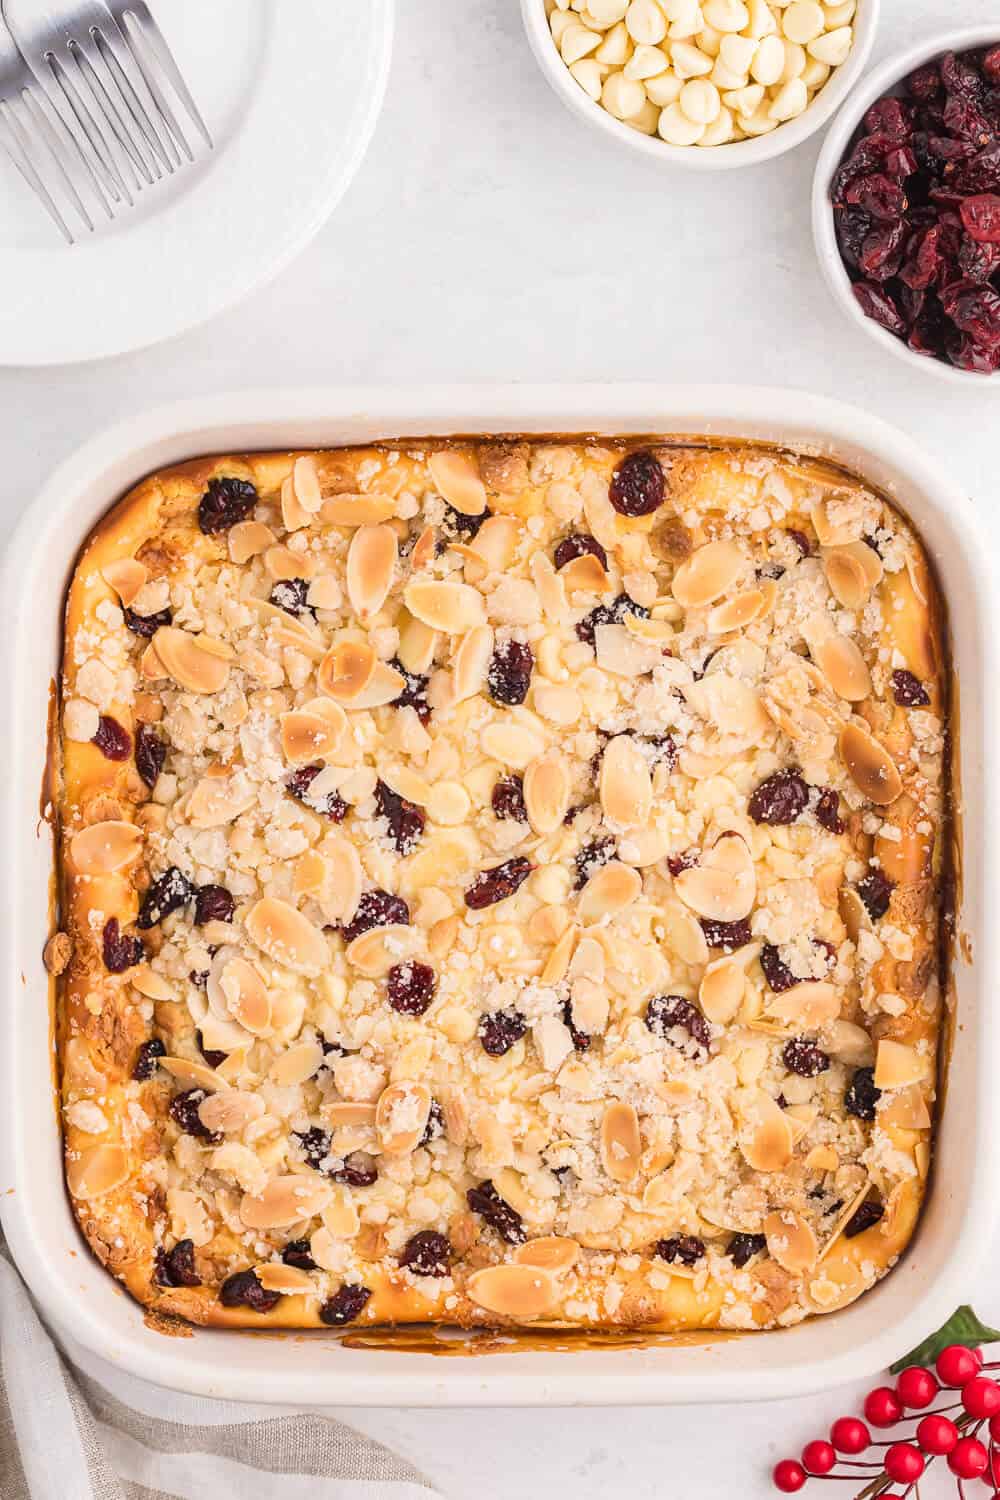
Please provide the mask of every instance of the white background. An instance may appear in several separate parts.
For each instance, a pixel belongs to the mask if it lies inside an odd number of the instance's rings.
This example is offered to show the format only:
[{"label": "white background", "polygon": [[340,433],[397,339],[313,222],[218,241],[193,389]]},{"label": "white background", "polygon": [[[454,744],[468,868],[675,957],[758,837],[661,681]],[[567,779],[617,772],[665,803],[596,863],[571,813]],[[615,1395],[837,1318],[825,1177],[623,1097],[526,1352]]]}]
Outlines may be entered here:
[{"label": "white background", "polygon": [[[794,386],[841,397],[897,423],[949,465],[983,508],[995,505],[1000,471],[1000,376],[990,393],[955,391],[890,358],[849,327],[820,281],[810,239],[808,201],[816,144],[748,172],[699,177],[621,153],[567,113],[538,72],[522,32],[518,0],[398,0],[398,28],[386,106],[362,171],[334,218],[292,269],[241,308],[167,346],[99,365],[51,372],[0,371],[0,539],[53,465],[101,426],[162,400],[254,386],[342,382],[606,380],[740,381]],[[508,1412],[341,1412],[343,1416],[408,1455],[455,1500],[530,1500],[553,1494],[584,1500],[764,1500],[769,1463],[821,1432],[850,1402],[839,1393],[805,1401],[731,1408]],[[996,0],[886,0],[873,61],[940,28],[999,17]],[[1000,1289],[985,1285],[967,1290],[982,1317],[1000,1322]],[[246,204],[246,214],[267,213],[267,203]]]}]

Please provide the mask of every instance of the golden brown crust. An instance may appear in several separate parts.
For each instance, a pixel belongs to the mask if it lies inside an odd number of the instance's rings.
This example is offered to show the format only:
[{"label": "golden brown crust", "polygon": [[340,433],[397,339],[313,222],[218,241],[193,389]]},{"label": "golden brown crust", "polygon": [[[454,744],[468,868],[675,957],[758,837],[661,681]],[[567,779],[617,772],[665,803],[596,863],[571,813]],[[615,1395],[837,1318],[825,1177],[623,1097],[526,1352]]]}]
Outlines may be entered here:
[{"label": "golden brown crust", "polygon": [[[668,496],[653,515],[628,520],[608,504],[608,482],[631,443],[506,440],[196,460],[151,477],[118,504],[85,545],[68,594],[61,720],[61,940],[53,944],[68,1180],[80,1226],[98,1257],[152,1313],[217,1326],[311,1327],[343,1284],[369,1291],[357,1323],[438,1322],[677,1331],[783,1325],[852,1301],[896,1260],[914,1228],[928,1169],[939,1003],[939,888],[947,839],[942,758],[947,709],[941,608],[923,550],[904,521],[861,483],[817,462],[757,449],[654,441]],[[196,927],[191,902],[137,933],[149,887],[171,867],[193,884],[232,887],[234,919]],[[155,725],[169,758],[154,788],[91,741],[101,714],[129,735]],[[258,502],[239,532],[202,533],[198,501],[220,475],[252,483]],[[482,678],[492,650],[506,640],[531,647],[531,690],[524,705],[495,702]],[[355,911],[360,882],[405,896],[412,920],[346,943],[338,929]],[[799,767],[810,800],[789,825],[754,819],[750,794],[777,769]],[[385,970],[416,958],[436,970],[437,993],[425,1014],[400,1014],[386,1005]],[[463,900],[477,873],[513,857],[535,867],[515,896],[479,911]],[[372,793],[376,773],[425,816],[413,844],[393,849]],[[422,1229],[449,1236],[452,1260],[444,1278],[400,1269],[404,1244]],[[250,1267],[281,1296],[268,1312],[220,1302],[221,1283]],[[527,1033],[494,1058],[480,1044],[481,1013],[518,1010]],[[656,1027],[651,998],[678,995],[707,1020],[708,1048],[675,1022]],[[101,946],[108,918],[145,946],[142,965],[109,973]],[[514,1214],[511,1244],[489,1227],[465,1193],[486,1180]],[[873,1067],[882,1093],[874,1125],[843,1106],[855,1070]],[[312,808],[284,791],[310,742],[327,784]],[[521,774],[529,823],[493,816],[492,786]],[[580,531],[597,538],[608,557],[553,567],[554,545]],[[216,1098],[203,1122],[181,1132],[170,1101],[199,1085]],[[708,950],[700,923],[748,917],[751,941]],[[310,608],[298,617],[266,603],[273,586],[304,577]],[[396,658],[428,681],[425,703],[399,708]],[[357,1147],[380,1173],[372,1186],[330,1179]],[[124,607],[173,617],[151,641],[125,628]],[[797,1037],[820,1049],[825,1067],[789,1069],[784,1046]],[[928,704],[899,704],[891,673],[904,669],[920,681]],[[627,592],[646,612],[614,608],[581,638],[576,625]],[[168,1059],[134,1079],[140,1048],[153,1037]],[[284,1245],[308,1239],[312,1271],[282,1263]],[[867,1229],[843,1234],[862,1201],[882,1211]],[[891,885],[864,903],[857,888],[874,867]],[[735,1235],[765,1237],[744,1266]],[[327,1155],[302,1146],[306,1131],[324,1131]],[[339,824],[322,815],[327,794],[349,813]],[[422,1141],[432,1096],[442,1129]],[[475,537],[482,506],[500,520]]]}]

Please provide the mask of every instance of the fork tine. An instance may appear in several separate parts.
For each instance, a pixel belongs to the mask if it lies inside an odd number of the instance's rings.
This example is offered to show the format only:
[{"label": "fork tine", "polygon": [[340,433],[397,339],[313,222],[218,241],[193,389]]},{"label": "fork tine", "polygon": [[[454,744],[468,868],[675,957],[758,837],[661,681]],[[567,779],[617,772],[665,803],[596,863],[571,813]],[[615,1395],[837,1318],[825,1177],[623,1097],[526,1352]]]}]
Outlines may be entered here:
[{"label": "fork tine", "polygon": [[[99,29],[93,32],[95,44],[110,73],[114,76],[131,115],[146,141],[156,165],[158,178],[162,178],[164,170],[171,175],[175,170],[174,160],[162,142],[139,91],[142,84],[142,76],[135,64],[130,52],[114,29],[108,38]],[[155,111],[155,104],[150,95],[150,103]],[[173,145],[168,133],[167,139]]]},{"label": "fork tine", "polygon": [[127,0],[127,6],[122,4],[122,0],[115,0],[115,8],[122,12],[119,25],[126,14],[130,14],[148,41],[155,57],[165,72],[177,96],[181,100],[209,149],[214,149],[213,138],[166,40],[159,26],[144,0]]},{"label": "fork tine", "polygon": [[21,124],[16,118],[9,102],[4,100],[0,105],[0,138],[7,154],[15,167],[43,204],[68,244],[72,246],[75,242],[73,235],[31,161]]},{"label": "fork tine", "polygon": [[[127,22],[123,33],[132,55],[155,102],[157,109],[169,131],[190,162],[194,162],[194,155],[156,74],[157,56],[150,43],[150,39],[139,26],[131,9],[122,18]],[[134,22],[135,30],[126,25],[129,17]],[[144,50],[147,46],[150,50],[150,56],[144,56]]]},{"label": "fork tine", "polygon": [[107,189],[114,201],[119,202],[124,198],[130,207],[134,205],[134,200],[114,161],[109,149],[97,125],[59,58],[50,52],[46,59],[50,71],[67,104],[88,141],[95,157],[110,181]]},{"label": "fork tine", "polygon": [[[75,61],[82,79],[88,86],[111,132],[130,161],[135,173],[141,173],[148,185],[152,186],[154,179],[142,154],[130,135],[126,121],[122,118],[119,108],[95,66],[95,57],[98,64],[102,61],[92,41],[93,56],[86,45],[75,39],[69,43],[69,50]],[[134,175],[135,187],[142,188],[138,175]]]},{"label": "fork tine", "polygon": [[94,232],[94,224],[80,196],[63,159],[63,148],[53,126],[40,101],[32,89],[26,89],[22,96],[25,112],[32,115],[36,128],[54,163],[65,189],[89,231]]}]

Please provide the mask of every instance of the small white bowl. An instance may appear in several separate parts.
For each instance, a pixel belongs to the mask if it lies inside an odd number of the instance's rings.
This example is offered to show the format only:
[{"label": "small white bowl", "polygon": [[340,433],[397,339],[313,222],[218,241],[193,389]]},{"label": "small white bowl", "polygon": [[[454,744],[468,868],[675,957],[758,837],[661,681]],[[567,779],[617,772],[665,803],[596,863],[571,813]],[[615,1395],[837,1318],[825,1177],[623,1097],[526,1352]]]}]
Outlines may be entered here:
[{"label": "small white bowl", "polygon": [[851,89],[867,63],[875,37],[881,0],[859,0],[854,21],[854,41],[846,61],[836,70],[800,116],[779,125],[767,135],[712,147],[672,146],[657,136],[650,137],[618,120],[596,102],[578,84],[563,61],[551,36],[544,0],[521,0],[522,14],[528,38],[536,58],[551,87],[571,111],[621,145],[660,162],[699,171],[716,171],[757,164],[774,158],[802,143],[829,120]]},{"label": "small white bowl", "polygon": [[1000,388],[1000,371],[991,375],[962,370],[931,356],[915,353],[907,344],[866,316],[852,293],[852,283],[837,244],[829,188],[867,109],[884,94],[896,92],[906,77],[918,67],[950,51],[959,53],[1000,41],[1000,15],[992,25],[960,28],[942,32],[897,54],[871,72],[841,110],[827,134],[815,170],[812,197],[812,215],[814,242],[823,276],[834,297],[851,321],[882,347],[914,368],[954,384]]}]

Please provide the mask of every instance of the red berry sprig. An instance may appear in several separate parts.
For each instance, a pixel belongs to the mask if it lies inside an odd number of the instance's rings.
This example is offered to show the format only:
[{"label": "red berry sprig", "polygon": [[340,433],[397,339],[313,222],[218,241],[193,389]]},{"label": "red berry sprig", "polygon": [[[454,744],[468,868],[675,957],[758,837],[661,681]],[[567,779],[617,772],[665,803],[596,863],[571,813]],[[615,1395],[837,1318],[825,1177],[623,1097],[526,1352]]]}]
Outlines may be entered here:
[{"label": "red berry sprig", "polygon": [[[981,1351],[952,1343],[939,1351],[932,1369],[917,1363],[902,1370],[894,1386],[881,1386],[869,1392],[863,1403],[865,1421],[850,1415],[840,1416],[831,1426],[829,1439],[816,1439],[806,1444],[799,1459],[782,1459],[773,1469],[774,1488],[785,1494],[797,1493],[811,1479],[863,1482],[854,1500],[907,1500],[935,1460],[943,1457],[964,1498],[963,1481],[982,1480],[996,1500],[1000,1500],[1000,1384],[984,1371],[1000,1368],[1000,1363],[985,1365]],[[870,1428],[897,1429],[916,1423],[912,1430],[899,1430],[885,1441],[874,1441]],[[942,1404],[927,1411],[939,1397]]]}]

